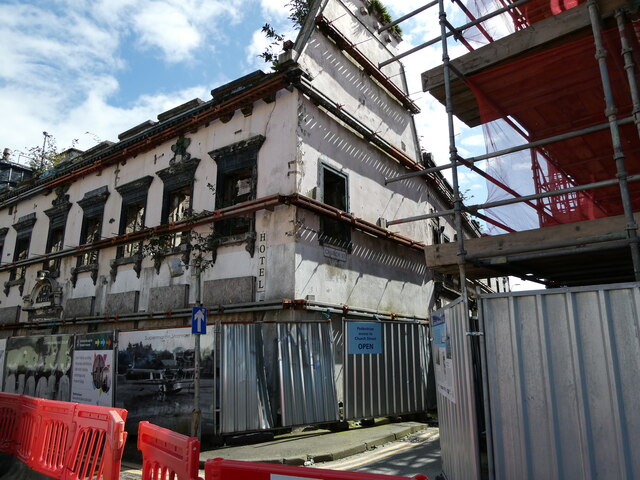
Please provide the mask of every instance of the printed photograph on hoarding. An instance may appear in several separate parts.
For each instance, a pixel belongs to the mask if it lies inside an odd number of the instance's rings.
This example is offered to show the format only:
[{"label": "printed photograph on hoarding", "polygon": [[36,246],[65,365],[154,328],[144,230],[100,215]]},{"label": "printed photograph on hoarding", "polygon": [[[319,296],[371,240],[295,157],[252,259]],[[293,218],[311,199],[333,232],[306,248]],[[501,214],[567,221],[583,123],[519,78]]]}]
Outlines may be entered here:
[{"label": "printed photograph on hoarding", "polygon": [[86,404],[100,406],[113,406],[114,345],[114,332],[103,332],[76,336],[73,358],[71,401]]},{"label": "printed photograph on hoarding", "polygon": [[48,335],[46,336],[14,337],[9,338],[6,345],[3,390],[4,392],[21,394],[53,400],[70,401],[71,369],[74,343],[72,335]]},{"label": "printed photograph on hoarding", "polygon": [[[120,333],[118,339],[118,353],[116,391],[116,407],[128,409],[127,430],[137,429],[137,422],[144,420],[148,420],[160,426],[185,434],[190,434],[191,418],[194,407],[194,380],[195,340],[190,328],[128,332]],[[201,382],[200,391],[202,418],[202,432],[206,434],[206,426],[212,425],[214,389],[213,342],[213,335],[201,335]]]}]

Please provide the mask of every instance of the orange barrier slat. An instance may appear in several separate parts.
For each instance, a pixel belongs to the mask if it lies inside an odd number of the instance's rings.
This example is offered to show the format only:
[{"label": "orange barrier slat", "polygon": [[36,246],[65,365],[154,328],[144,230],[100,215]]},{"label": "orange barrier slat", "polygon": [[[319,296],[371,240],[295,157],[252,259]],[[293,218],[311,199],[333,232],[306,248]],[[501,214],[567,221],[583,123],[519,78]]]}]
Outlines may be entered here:
[{"label": "orange barrier slat", "polygon": [[200,480],[198,474],[200,443],[195,437],[188,437],[142,420],[139,424],[138,433],[138,449],[142,452],[143,464],[142,480]]},{"label": "orange barrier slat", "polygon": [[[322,480],[409,480],[409,477],[405,477],[366,473],[341,471],[283,465],[254,462],[225,460],[220,458],[208,460],[205,464],[205,480],[271,480],[276,476],[283,478]],[[425,475],[417,475],[411,478],[415,480],[429,480]]]}]

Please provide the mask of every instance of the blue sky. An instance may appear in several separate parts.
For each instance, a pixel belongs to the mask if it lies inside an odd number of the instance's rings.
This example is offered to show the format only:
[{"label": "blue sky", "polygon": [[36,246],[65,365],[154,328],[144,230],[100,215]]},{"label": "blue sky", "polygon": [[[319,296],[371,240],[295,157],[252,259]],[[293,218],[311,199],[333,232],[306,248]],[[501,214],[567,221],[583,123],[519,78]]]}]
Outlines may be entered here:
[{"label": "blue sky", "polygon": [[[27,162],[19,153],[42,144],[44,130],[55,136],[59,149],[68,148],[76,138],[80,149],[88,149],[101,140],[117,140],[118,134],[192,98],[210,99],[210,89],[260,68],[269,69],[257,55],[265,48],[266,40],[259,28],[267,21],[292,40],[295,36],[288,19],[287,0],[0,0],[0,57],[2,61],[0,72],[0,149],[7,147],[13,151],[12,161]],[[441,62],[441,51],[435,46],[403,59],[408,75],[409,91],[422,110],[416,121],[423,148],[434,153],[437,163],[446,163],[448,155],[446,116],[442,106],[421,90],[419,73]],[[402,24],[404,32],[401,50],[405,50],[439,35],[437,9],[433,8]],[[484,152],[482,133],[456,123],[461,155],[470,155]],[[462,172],[461,184],[472,204],[484,201],[484,181]],[[386,4],[395,19],[423,5],[424,0],[386,0]],[[452,57],[464,53],[464,46],[452,45]]]}]

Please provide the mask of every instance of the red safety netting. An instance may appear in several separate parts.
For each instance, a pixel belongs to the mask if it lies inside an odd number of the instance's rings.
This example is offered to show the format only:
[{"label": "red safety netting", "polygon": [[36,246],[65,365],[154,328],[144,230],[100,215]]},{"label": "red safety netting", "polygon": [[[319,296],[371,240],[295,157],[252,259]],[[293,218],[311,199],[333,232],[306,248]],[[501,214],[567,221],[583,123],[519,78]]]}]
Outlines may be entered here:
[{"label": "red safety netting", "polygon": [[[526,28],[544,19],[571,9],[585,2],[587,0],[530,0],[530,1],[508,10],[501,14],[485,20],[479,24],[464,31],[463,36],[474,48],[494,41],[518,30]],[[467,19],[464,23],[482,18],[495,11],[512,5],[517,0],[454,0],[461,12]]]},{"label": "red safety netting", "polygon": [[[487,150],[491,152],[606,123],[604,94],[592,35],[489,70],[467,79],[475,94],[484,128]],[[530,194],[582,185],[616,178],[616,167],[610,131],[606,128],[596,132],[488,160],[487,172],[522,196]],[[494,208],[486,211],[487,215],[517,230],[521,230],[622,214],[620,188],[616,185],[608,187],[532,201],[528,203]],[[604,43],[608,52],[607,63],[619,119],[632,115],[632,103],[617,28],[604,33]],[[629,174],[640,173],[640,140],[634,123],[619,127],[623,151],[626,157],[626,169]],[[629,27],[627,34],[632,45],[635,65],[640,65],[640,51],[634,29]],[[513,197],[493,184],[488,183],[489,201]],[[640,210],[640,184],[630,183],[634,210]]]}]

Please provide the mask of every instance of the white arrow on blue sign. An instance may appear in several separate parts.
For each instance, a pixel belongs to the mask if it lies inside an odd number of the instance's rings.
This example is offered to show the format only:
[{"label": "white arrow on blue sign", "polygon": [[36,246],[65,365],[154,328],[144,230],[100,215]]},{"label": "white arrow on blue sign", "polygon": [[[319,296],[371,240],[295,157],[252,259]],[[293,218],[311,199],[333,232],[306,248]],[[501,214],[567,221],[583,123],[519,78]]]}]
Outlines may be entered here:
[{"label": "white arrow on blue sign", "polygon": [[206,329],[207,311],[205,307],[193,307],[192,312],[192,334],[206,334]]}]

